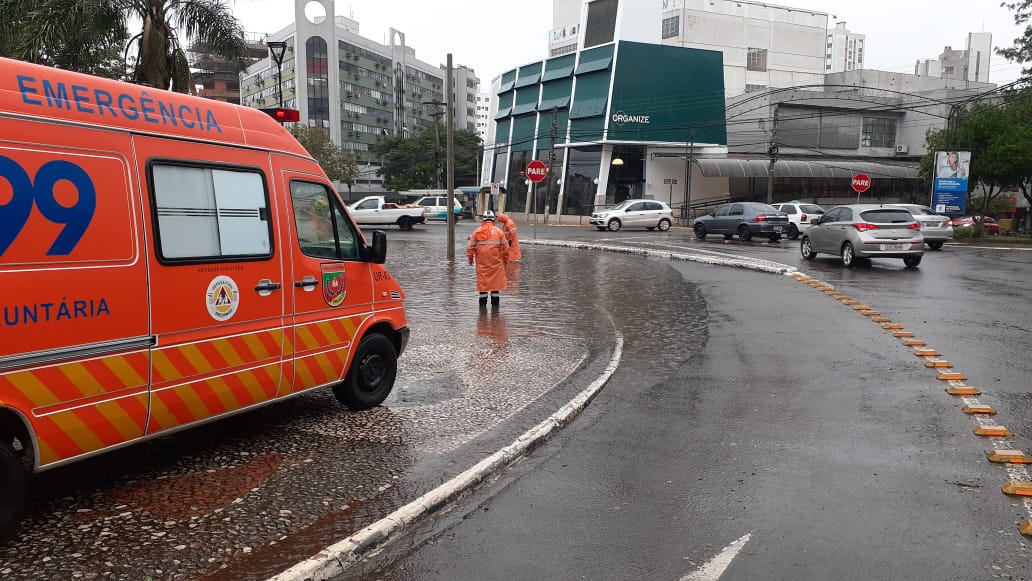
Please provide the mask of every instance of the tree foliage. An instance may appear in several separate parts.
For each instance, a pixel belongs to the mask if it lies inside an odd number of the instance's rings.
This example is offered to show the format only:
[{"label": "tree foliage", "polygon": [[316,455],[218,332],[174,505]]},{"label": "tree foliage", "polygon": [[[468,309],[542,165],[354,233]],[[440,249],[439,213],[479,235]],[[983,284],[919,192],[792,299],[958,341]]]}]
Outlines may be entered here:
[{"label": "tree foliage", "polygon": [[926,137],[928,152],[920,162],[920,175],[928,180],[929,186],[934,172],[934,152],[947,149],[971,151],[969,184],[979,186],[968,190],[967,204],[973,213],[985,214],[990,212],[1005,189],[1019,187],[1026,199],[1032,202],[1032,107],[1032,90],[1005,93],[995,102],[974,104],[960,111],[949,130],[930,131]]},{"label": "tree foliage", "polygon": [[[1013,2],[1004,2],[1000,5],[1014,12],[1013,18],[1016,25],[1026,25],[1022,36],[1014,39],[1013,44],[1010,48],[997,48],[997,53],[1008,60],[1023,64],[1032,62],[1032,25],[1029,24],[1032,19],[1032,0],[1022,0]],[[1032,76],[1032,68],[1026,67],[1021,71],[1024,77]]]},{"label": "tree foliage", "polygon": [[[195,92],[184,47],[193,42],[203,42],[216,54],[242,71],[246,66],[246,47],[243,28],[233,15],[226,0],[0,0],[0,55],[87,73],[121,77],[160,88],[187,93]],[[133,69],[122,73],[119,66],[111,67],[116,57],[121,64],[131,54]],[[127,41],[131,25],[137,25],[141,28]]]},{"label": "tree foliage", "polygon": [[[410,138],[392,137],[384,140],[372,149],[372,153],[382,158],[382,167],[377,173],[385,178],[385,187],[390,190],[401,191],[415,189],[436,188],[439,180],[442,188],[445,184],[446,160],[445,132],[443,128],[437,134],[432,130],[426,130]],[[477,167],[482,148],[481,140],[474,131],[463,130],[453,132],[454,178],[456,187],[467,185],[478,185]]]},{"label": "tree foliage", "polygon": [[358,175],[359,170],[354,155],[345,152],[331,141],[325,131],[299,124],[295,124],[291,127],[290,131],[299,142],[319,164],[331,180],[345,183],[350,189]]}]

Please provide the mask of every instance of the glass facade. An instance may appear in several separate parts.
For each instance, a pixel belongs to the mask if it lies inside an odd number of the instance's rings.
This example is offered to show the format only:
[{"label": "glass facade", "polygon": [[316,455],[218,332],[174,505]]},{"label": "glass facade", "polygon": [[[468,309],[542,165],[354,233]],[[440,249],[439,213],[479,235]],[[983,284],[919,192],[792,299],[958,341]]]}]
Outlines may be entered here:
[{"label": "glass facade", "polygon": [[575,148],[568,151],[567,171],[563,179],[564,183],[563,214],[576,215],[588,215],[592,212],[597,186],[596,181],[599,177],[599,172],[602,153],[602,146],[592,146],[585,148]]},{"label": "glass facade", "polygon": [[310,37],[306,42],[306,66],[308,101],[308,123],[310,127],[321,128],[329,137],[330,117],[329,87],[328,74],[328,53],[326,41],[320,37]]}]

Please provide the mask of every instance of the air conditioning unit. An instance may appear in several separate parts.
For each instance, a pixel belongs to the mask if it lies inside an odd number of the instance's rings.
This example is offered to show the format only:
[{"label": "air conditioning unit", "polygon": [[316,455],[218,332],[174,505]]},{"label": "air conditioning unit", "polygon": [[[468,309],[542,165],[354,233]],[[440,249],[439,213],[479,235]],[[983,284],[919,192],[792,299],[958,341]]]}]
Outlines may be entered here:
[{"label": "air conditioning unit", "polygon": [[905,144],[897,144],[895,148],[895,152],[899,154],[900,153],[904,154],[909,152],[909,146]]}]

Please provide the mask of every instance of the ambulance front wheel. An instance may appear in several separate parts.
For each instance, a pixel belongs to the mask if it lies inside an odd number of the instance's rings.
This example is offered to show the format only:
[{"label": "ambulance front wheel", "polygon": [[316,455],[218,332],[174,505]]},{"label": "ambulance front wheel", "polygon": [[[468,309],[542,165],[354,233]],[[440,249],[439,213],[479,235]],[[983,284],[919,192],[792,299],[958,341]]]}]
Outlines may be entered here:
[{"label": "ambulance front wheel", "polygon": [[383,335],[373,333],[366,336],[360,341],[350,368],[343,382],[333,387],[334,394],[341,403],[354,410],[365,410],[376,406],[383,402],[392,390],[397,375],[397,356],[393,343]]},{"label": "ambulance front wheel", "polygon": [[27,490],[29,474],[20,455],[11,445],[8,438],[0,444],[0,538],[7,538],[13,535],[26,502]]}]

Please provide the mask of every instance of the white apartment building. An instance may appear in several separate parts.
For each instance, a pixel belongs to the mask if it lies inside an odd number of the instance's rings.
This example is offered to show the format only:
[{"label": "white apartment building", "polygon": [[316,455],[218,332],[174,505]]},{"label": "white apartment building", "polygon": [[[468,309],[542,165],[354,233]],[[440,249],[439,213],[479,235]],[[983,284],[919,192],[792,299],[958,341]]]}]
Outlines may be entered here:
[{"label": "white apartment building", "polygon": [[[473,69],[462,65],[453,66],[453,98],[454,110],[453,129],[460,130],[476,131],[478,116],[477,108],[480,82]],[[447,65],[442,65],[442,75],[446,77],[447,73]]]},{"label": "white apartment building", "polygon": [[969,33],[966,40],[966,46],[964,50],[955,50],[950,46],[946,46],[937,59],[924,59],[916,61],[914,73],[918,75],[983,83],[989,83],[990,61],[992,50],[992,35],[988,31],[979,33]]},{"label": "white apartment building", "polygon": [[486,143],[488,138],[489,126],[493,121],[490,113],[491,105],[491,93],[482,91],[477,94],[476,101],[476,114],[475,129],[482,142]]},{"label": "white apartment building", "polygon": [[749,92],[778,88],[823,84],[827,58],[828,14],[817,11],[779,6],[746,0],[660,0],[662,4],[662,44],[723,52],[726,96],[730,97]]},{"label": "white apartment building", "polygon": [[848,30],[845,22],[838,22],[834,29],[829,30],[827,36],[826,73],[830,74],[864,69],[865,35],[854,33]]}]

